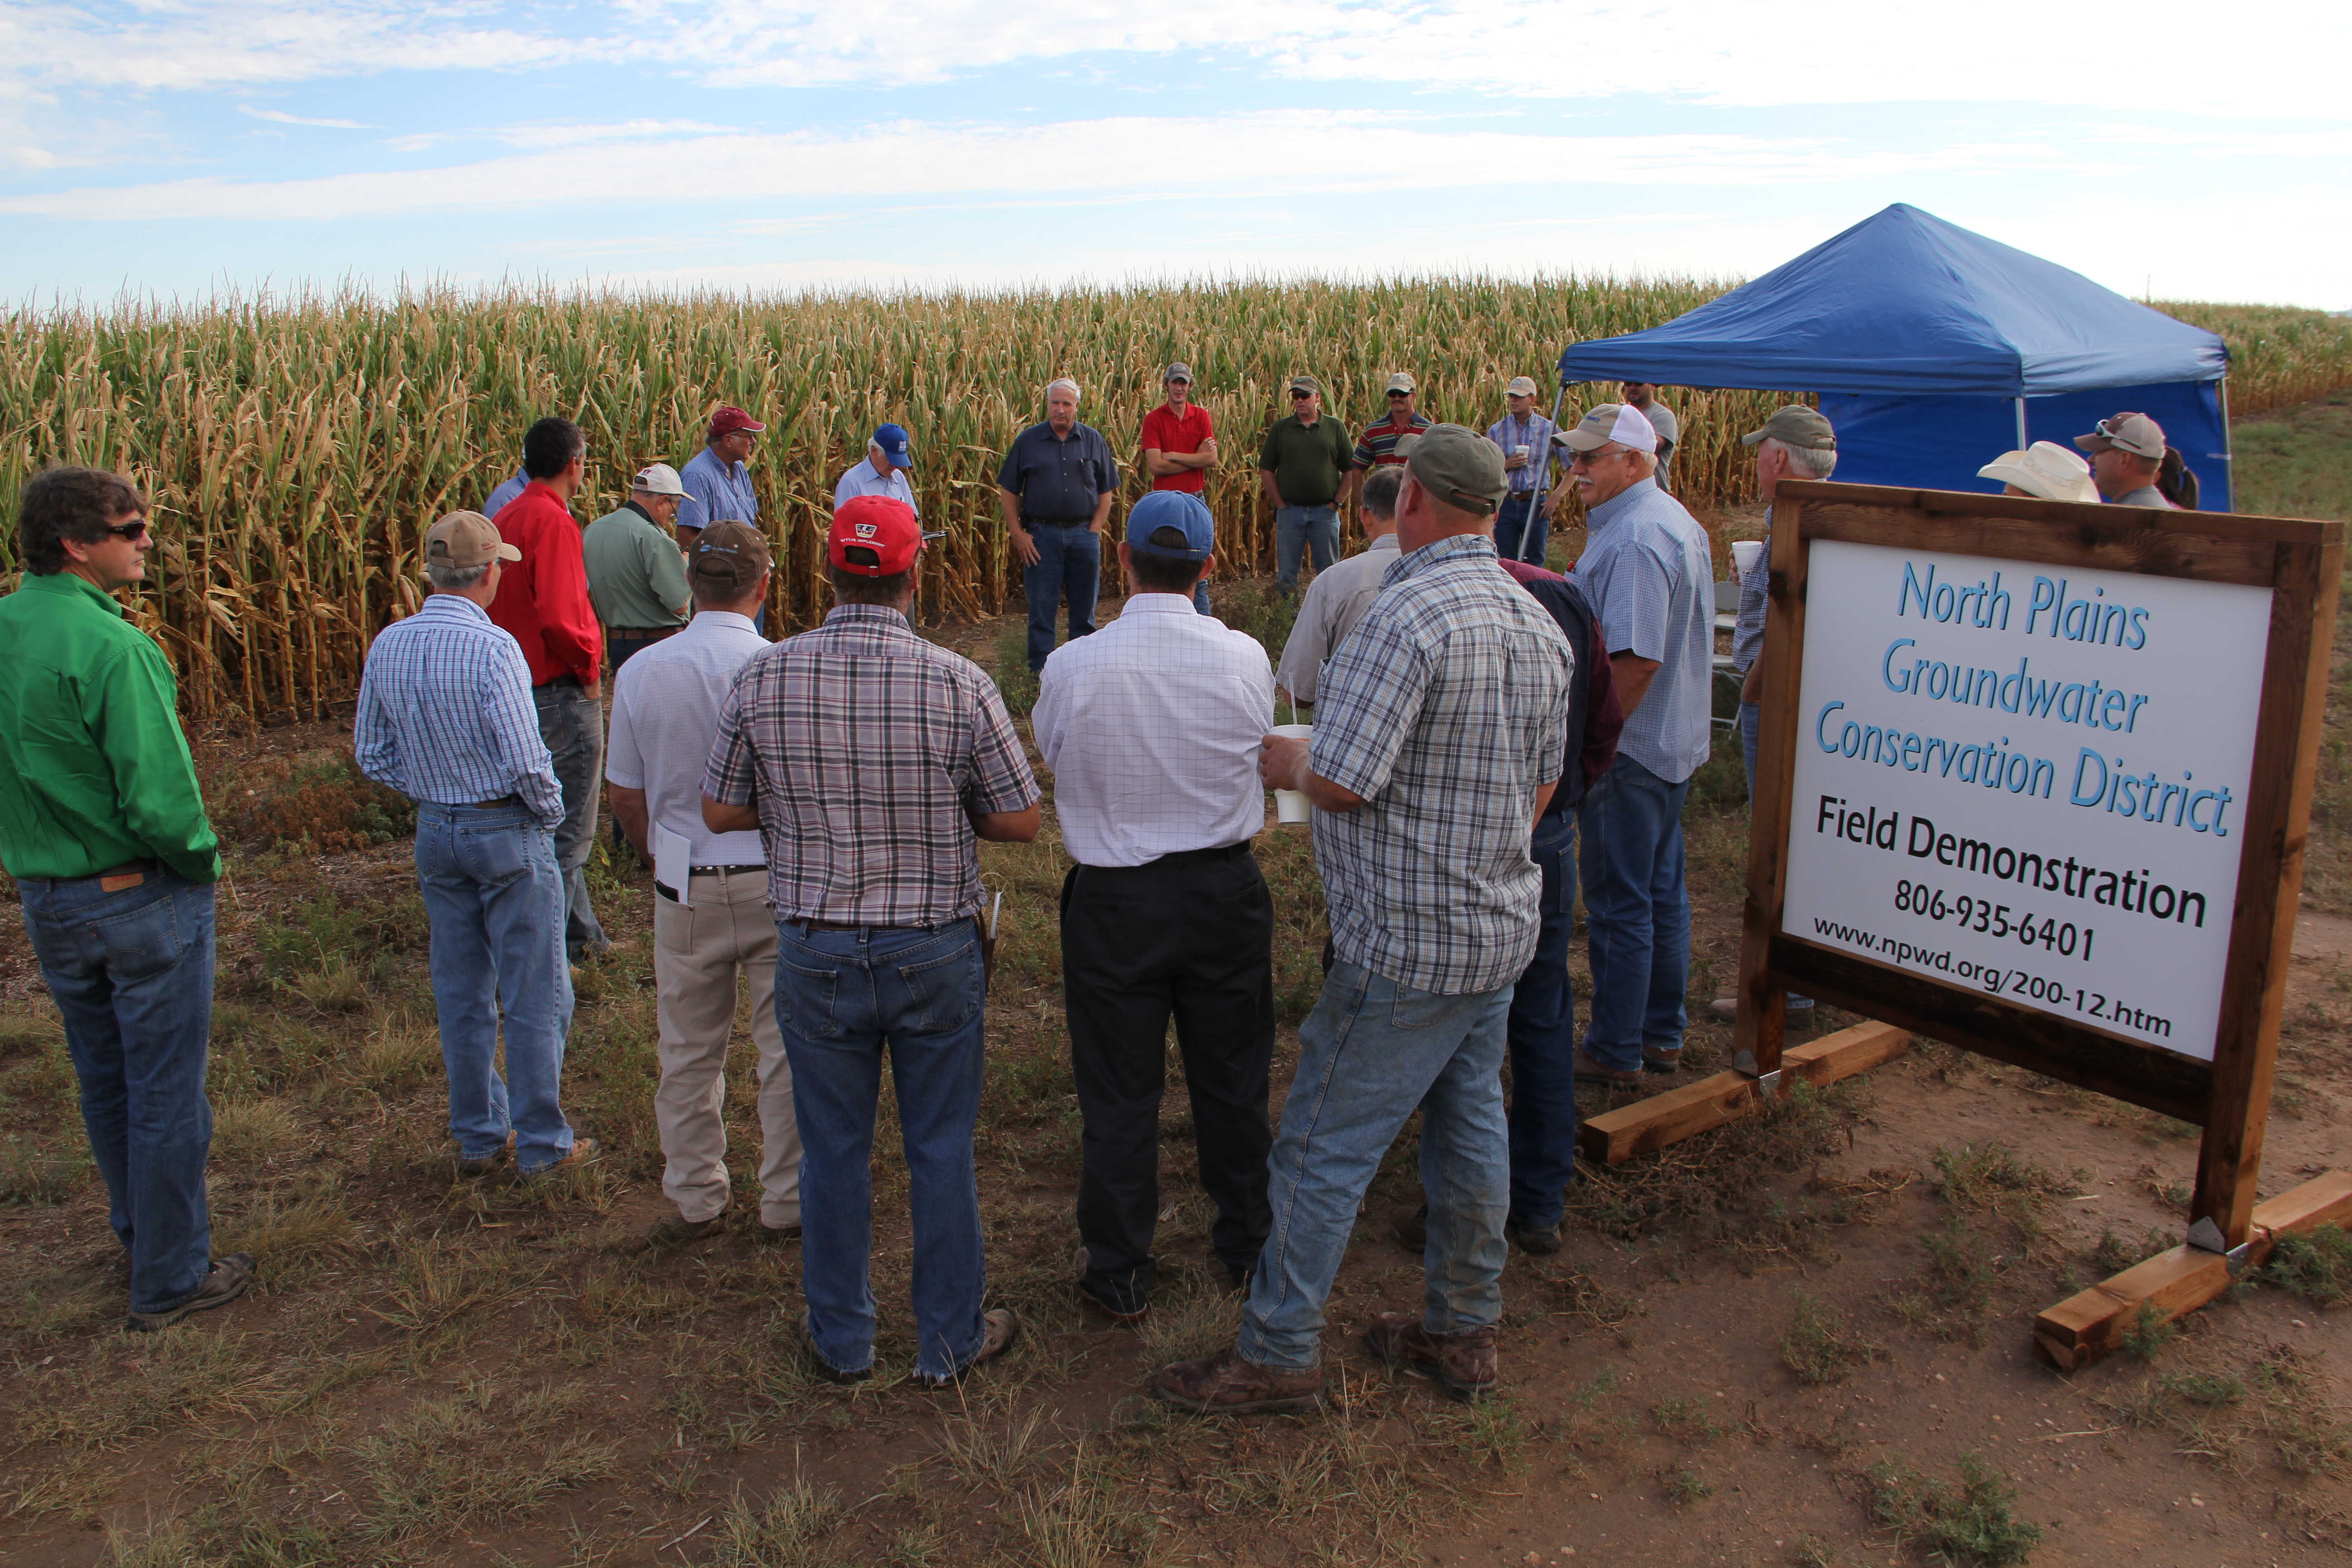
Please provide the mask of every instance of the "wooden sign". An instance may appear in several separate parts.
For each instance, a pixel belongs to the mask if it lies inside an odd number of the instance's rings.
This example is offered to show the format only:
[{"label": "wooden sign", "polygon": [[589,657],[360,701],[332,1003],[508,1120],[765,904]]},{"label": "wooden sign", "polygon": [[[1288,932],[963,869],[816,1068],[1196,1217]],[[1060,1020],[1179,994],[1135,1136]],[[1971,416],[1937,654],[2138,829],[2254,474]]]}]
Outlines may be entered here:
[{"label": "wooden sign", "polygon": [[[2342,562],[2341,524],[1798,481],[1778,489],[1735,1052],[1768,1091],[1779,1079],[1787,989],[2202,1126],[2189,1247],[2148,1296],[2099,1288],[2043,1315],[2036,1346],[2070,1367],[2110,1348],[2120,1315],[2154,1300],[2166,1316],[2200,1304],[2269,1244],[2255,1191],[2297,900]],[[2276,1211],[2294,1228],[2352,1216],[2352,1185],[2336,1177],[2325,1194]]]}]

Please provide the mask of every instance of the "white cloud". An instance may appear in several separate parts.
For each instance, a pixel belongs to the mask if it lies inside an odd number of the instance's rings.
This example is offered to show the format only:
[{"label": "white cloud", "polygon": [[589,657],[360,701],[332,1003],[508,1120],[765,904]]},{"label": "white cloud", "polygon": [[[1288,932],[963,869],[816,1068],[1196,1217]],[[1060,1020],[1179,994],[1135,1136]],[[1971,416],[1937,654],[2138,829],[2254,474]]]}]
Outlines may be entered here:
[{"label": "white cloud", "polygon": [[448,130],[408,134],[387,139],[385,145],[403,152],[421,151],[453,142],[491,140],[520,148],[556,148],[611,141],[646,141],[692,135],[730,133],[730,127],[703,121],[635,120],[602,123],[520,123],[466,130]]},{"label": "white cloud", "polygon": [[[1552,182],[1563,186],[1819,183],[1962,169],[1996,170],[2041,161],[1995,147],[1911,153],[1796,138],[1675,134],[1593,137],[1492,131],[1441,133],[1391,115],[1276,110],[1216,119],[1119,118],[1036,126],[947,127],[904,121],[840,137],[740,133],[598,143],[428,170],[370,172],[275,182],[204,178],[115,188],[82,188],[0,199],[0,212],[87,219],[337,219],[419,211],[526,206],[596,200],[700,201],[856,196],[873,189],[876,169],[891,169],[894,193],[1017,193],[1055,201],[1100,195],[1325,194]],[[1349,156],[1301,164],[1265,156],[1265,148],[1311,138],[1341,137]],[[1164,157],[1170,146],[1185,148],[1181,161]]]},{"label": "white cloud", "polygon": [[274,123],[297,126],[358,130],[379,129],[383,127],[351,120],[301,117],[278,110],[257,110],[248,105],[238,105],[239,112],[256,119]]}]

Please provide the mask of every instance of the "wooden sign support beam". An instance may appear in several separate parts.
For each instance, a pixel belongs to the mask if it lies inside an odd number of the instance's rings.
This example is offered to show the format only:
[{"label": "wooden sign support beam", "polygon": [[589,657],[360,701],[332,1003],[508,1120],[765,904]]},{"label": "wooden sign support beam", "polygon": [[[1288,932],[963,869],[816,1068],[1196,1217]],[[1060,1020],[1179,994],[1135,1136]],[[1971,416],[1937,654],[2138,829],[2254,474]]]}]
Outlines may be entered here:
[{"label": "wooden sign support beam", "polygon": [[[1726,1071],[1582,1121],[1579,1130],[1579,1152],[1594,1163],[1615,1164],[1751,1114],[1764,1103],[1767,1094],[1757,1079],[1738,1071]],[[1908,1047],[1910,1035],[1887,1024],[1865,1023],[1789,1049],[1780,1058],[1781,1084],[1796,1079],[1820,1087],[1855,1075],[1902,1054]]]}]

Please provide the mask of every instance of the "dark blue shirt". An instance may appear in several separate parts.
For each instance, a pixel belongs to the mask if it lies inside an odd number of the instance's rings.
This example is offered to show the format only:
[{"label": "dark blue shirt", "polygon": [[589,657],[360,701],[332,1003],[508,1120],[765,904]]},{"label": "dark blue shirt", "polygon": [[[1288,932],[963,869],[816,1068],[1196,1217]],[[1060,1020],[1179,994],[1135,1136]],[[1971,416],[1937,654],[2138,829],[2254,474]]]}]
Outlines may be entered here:
[{"label": "dark blue shirt", "polygon": [[1050,425],[1042,423],[1024,430],[1013,441],[1000,470],[998,486],[1019,496],[1022,518],[1058,523],[1091,521],[1101,495],[1119,488],[1118,468],[1105,437],[1085,424],[1075,424],[1068,438],[1057,438]]}]

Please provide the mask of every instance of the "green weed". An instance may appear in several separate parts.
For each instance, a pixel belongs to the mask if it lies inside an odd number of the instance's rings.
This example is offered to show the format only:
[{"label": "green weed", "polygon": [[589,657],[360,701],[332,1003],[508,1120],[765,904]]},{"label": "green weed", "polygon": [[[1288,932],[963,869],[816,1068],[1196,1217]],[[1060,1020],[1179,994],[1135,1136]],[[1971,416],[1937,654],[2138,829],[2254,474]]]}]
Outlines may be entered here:
[{"label": "green weed", "polygon": [[1958,1486],[1919,1472],[1898,1452],[1866,1472],[1874,1519],[1915,1544],[1961,1568],[1996,1568],[2027,1563],[2042,1532],[2041,1527],[2016,1517],[2014,1491],[1975,1452],[1961,1454]]}]

